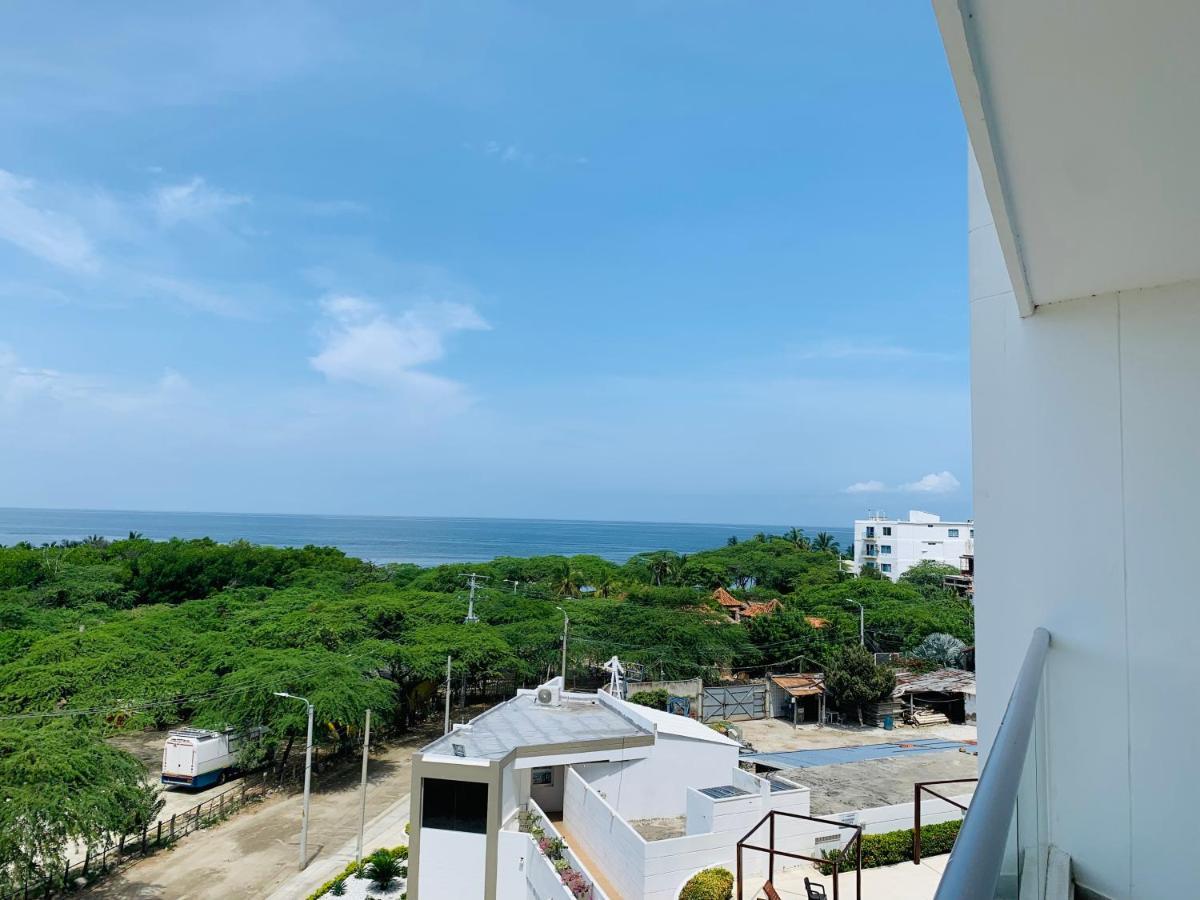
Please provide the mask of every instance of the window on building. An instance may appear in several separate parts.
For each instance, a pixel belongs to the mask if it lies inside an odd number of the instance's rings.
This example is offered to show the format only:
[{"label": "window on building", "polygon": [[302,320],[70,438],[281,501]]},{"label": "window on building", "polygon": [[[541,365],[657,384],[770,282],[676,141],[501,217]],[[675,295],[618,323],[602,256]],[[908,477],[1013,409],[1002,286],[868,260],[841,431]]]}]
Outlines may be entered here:
[{"label": "window on building", "polygon": [[480,834],[487,833],[488,784],[483,783],[431,778],[423,778],[422,783],[422,827]]},{"label": "window on building", "polygon": [[881,553],[885,555],[889,555],[892,553],[892,549],[891,545],[885,545],[880,546]]},{"label": "window on building", "polygon": [[874,526],[867,526],[865,529],[865,536],[868,538],[873,538],[875,535],[875,530]]},{"label": "window on building", "polygon": [[955,528],[949,528],[948,531],[948,536],[951,538],[959,538],[959,529]]},{"label": "window on building", "polygon": [[869,543],[865,545],[865,549],[866,555],[877,555],[877,545]]},{"label": "window on building", "polygon": [[553,767],[534,767],[531,773],[531,783],[535,785],[553,786]]},{"label": "window on building", "polygon": [[884,526],[882,530],[883,532],[883,536],[892,536],[892,527],[888,526]]},{"label": "window on building", "polygon": [[975,529],[971,528],[969,534],[971,538],[974,538],[974,530]]},{"label": "window on building", "polygon": [[865,568],[873,569],[876,567],[874,561],[867,561],[863,564]]},{"label": "window on building", "polygon": [[890,573],[892,570],[892,565],[888,563],[881,564],[881,570],[885,573]]}]

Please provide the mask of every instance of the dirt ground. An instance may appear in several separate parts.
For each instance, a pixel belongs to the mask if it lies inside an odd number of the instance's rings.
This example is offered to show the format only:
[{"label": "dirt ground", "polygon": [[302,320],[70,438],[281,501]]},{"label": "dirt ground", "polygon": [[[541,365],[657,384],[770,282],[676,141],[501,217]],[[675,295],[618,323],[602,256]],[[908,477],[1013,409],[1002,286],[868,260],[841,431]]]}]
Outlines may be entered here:
[{"label": "dirt ground", "polygon": [[[86,896],[97,898],[195,900],[263,897],[296,872],[302,803],[301,792],[294,788],[271,794],[264,802],[250,806],[219,826],[187,836],[175,847],[134,863],[93,887]],[[356,837],[359,820],[358,792],[360,768],[350,760],[336,772],[314,779],[308,846],[310,858],[317,859]],[[405,741],[376,749],[370,760],[367,799],[368,821],[410,792],[411,753],[441,733],[440,722],[426,730],[415,732]],[[188,806],[196,805],[198,795],[190,795]]]}]

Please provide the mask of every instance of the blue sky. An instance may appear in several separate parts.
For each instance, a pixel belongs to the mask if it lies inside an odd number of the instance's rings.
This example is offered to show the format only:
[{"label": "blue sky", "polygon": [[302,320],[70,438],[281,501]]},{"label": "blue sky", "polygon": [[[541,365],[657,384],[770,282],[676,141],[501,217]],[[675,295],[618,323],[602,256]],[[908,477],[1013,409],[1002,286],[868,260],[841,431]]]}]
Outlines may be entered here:
[{"label": "blue sky", "polygon": [[583,4],[444,0],[436,3],[244,4],[5,7],[0,42],[0,469],[0,505],[840,524],[870,508],[969,513],[970,466],[965,283],[965,134],[929,4],[642,2]]}]

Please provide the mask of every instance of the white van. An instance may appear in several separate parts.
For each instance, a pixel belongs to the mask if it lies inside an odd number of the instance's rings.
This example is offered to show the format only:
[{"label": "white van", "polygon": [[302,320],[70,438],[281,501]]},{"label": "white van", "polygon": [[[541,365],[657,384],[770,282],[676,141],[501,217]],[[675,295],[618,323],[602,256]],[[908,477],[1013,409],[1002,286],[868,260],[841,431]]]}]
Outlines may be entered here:
[{"label": "white van", "polygon": [[169,733],[164,746],[161,780],[162,784],[204,787],[221,782],[236,764],[242,737],[232,728],[221,732],[191,728],[183,728]]}]

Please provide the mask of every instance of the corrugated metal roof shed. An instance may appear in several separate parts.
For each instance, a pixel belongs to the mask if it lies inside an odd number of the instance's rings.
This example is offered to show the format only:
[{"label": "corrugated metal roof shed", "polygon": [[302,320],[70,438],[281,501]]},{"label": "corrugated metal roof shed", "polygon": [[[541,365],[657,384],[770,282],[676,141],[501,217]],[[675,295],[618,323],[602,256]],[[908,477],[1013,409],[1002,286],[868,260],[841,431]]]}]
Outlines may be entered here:
[{"label": "corrugated metal roof shed", "polygon": [[920,674],[902,670],[896,671],[897,683],[892,696],[897,698],[910,693],[958,693],[975,695],[976,691],[975,673],[958,669],[941,669]]},{"label": "corrugated metal roof shed", "polygon": [[773,675],[769,677],[771,681],[789,694],[794,697],[815,695],[824,693],[824,675],[820,673],[807,673],[794,675]]}]

